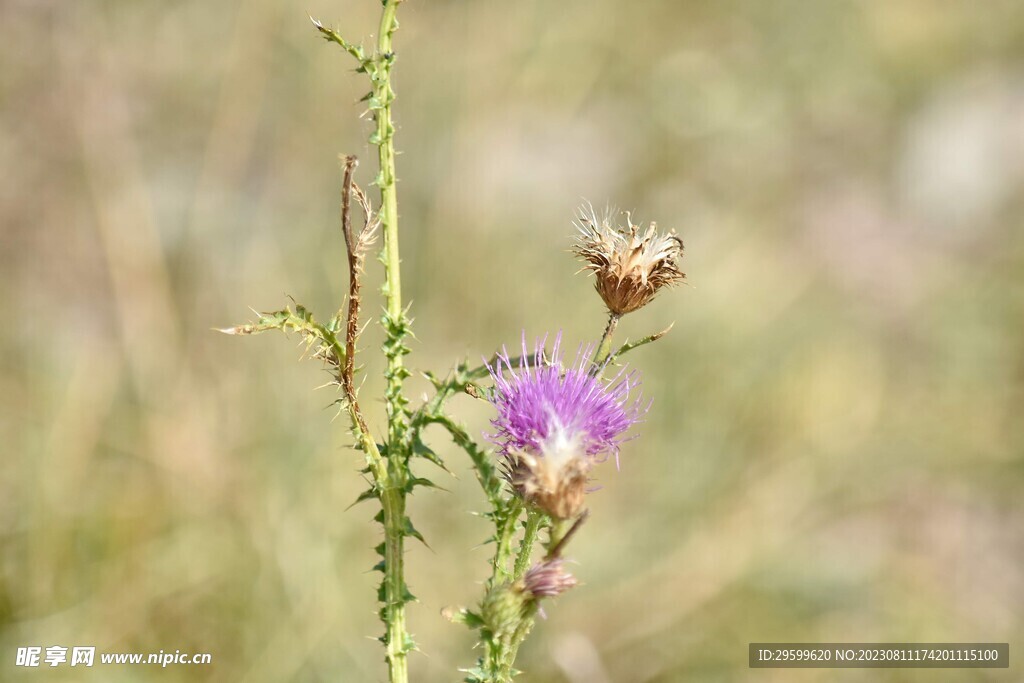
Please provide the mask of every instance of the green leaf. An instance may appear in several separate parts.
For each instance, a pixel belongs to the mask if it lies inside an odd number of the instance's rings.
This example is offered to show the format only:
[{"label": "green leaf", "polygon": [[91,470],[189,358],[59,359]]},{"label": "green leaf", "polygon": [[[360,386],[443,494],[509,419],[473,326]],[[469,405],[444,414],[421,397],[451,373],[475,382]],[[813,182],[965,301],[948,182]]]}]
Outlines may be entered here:
[{"label": "green leaf", "polygon": [[418,486],[437,489],[443,491],[447,491],[447,490],[428,479],[420,477],[411,476],[406,484],[406,489],[407,493],[412,493],[414,487]]},{"label": "green leaf", "polygon": [[414,435],[412,446],[412,455],[416,457],[421,457],[432,463],[440,468],[450,475],[454,476],[454,474],[444,463],[440,456],[424,442],[420,436],[418,429]]},{"label": "green leaf", "polygon": [[350,504],[346,510],[351,508],[360,503],[372,499],[379,499],[379,495],[376,488],[371,487],[360,494],[353,503]]},{"label": "green leaf", "polygon": [[489,680],[487,672],[480,666],[476,666],[471,669],[460,669],[460,672],[467,674],[464,680],[464,683],[485,683]]},{"label": "green leaf", "polygon": [[472,629],[478,629],[486,624],[480,615],[466,608],[461,608],[457,610],[450,608],[446,608],[442,613],[447,619],[453,623],[463,624]]},{"label": "green leaf", "polygon": [[429,548],[429,546],[422,535],[413,525],[409,517],[404,517],[403,534],[406,536],[414,537]]}]

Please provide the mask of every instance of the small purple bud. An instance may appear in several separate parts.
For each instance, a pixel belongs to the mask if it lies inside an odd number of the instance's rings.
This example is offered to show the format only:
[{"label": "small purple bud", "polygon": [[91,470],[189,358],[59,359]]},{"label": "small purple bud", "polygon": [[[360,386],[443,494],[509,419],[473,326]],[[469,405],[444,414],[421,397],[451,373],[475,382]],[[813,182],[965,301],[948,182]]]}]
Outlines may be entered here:
[{"label": "small purple bud", "polygon": [[522,581],[525,593],[535,598],[554,597],[578,585],[576,578],[563,569],[563,559],[543,560],[535,565],[523,576]]}]

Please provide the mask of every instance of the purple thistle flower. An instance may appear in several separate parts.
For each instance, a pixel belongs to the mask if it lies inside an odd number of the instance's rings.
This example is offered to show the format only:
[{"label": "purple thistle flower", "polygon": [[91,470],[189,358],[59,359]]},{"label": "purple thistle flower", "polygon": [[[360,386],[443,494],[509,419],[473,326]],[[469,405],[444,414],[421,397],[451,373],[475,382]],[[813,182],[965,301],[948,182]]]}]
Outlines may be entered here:
[{"label": "purple thistle flower", "polygon": [[507,475],[517,493],[557,518],[569,518],[581,510],[588,474],[594,463],[611,455],[617,456],[623,433],[645,412],[638,399],[630,400],[629,395],[637,384],[632,374],[621,373],[611,381],[604,381],[589,374],[589,349],[581,349],[572,365],[563,368],[560,353],[561,335],[557,335],[549,358],[540,342],[531,360],[523,339],[523,356],[516,368],[505,350],[490,369],[495,385],[492,401],[499,415],[492,422],[497,431],[490,437],[506,460]]}]

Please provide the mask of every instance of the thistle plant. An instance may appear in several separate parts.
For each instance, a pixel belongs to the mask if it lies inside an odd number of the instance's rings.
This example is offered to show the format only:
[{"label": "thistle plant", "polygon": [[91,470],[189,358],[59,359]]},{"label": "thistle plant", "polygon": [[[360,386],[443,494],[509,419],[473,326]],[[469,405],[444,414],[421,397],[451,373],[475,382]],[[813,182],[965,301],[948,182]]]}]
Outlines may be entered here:
[{"label": "thistle plant", "polygon": [[[374,568],[383,574],[378,593],[384,632],[380,637],[391,683],[409,681],[408,655],[416,647],[406,625],[406,605],[415,599],[405,582],[404,551],[407,538],[423,539],[406,513],[407,497],[433,482],[414,474],[410,464],[418,457],[447,471],[446,465],[423,438],[426,427],[439,424],[468,457],[488,504],[483,515],[493,527],[490,572],[476,606],[445,609],[446,617],[477,632],[480,654],[474,667],[463,670],[465,682],[505,683],[514,677],[517,651],[534,626],[542,604],[578,585],[567,568],[565,550],[589,516],[586,504],[594,469],[609,458],[618,463],[621,448],[649,407],[640,397],[638,374],[619,367],[623,354],[665,336],[669,329],[614,348],[613,339],[620,318],[645,306],[660,290],[680,282],[681,239],[633,224],[631,215],[609,211],[599,219],[588,203],[574,216],[578,232],[574,251],[595,278],[595,287],[608,309],[608,321],[598,342],[581,346],[570,361],[563,350],[561,333],[529,347],[523,334],[520,354],[512,357],[505,348],[475,367],[463,360],[444,376],[424,371],[435,392],[413,408],[404,389],[410,320],[402,301],[394,137],[392,71],[397,59],[393,46],[399,0],[384,0],[376,42],[370,52],[314,19],[314,26],[325,39],[341,47],[356,63],[356,71],[368,77],[370,89],[364,99],[375,123],[368,141],[378,149],[378,172],[372,183],[379,191],[379,208],[374,209],[368,194],[355,182],[356,158],[343,156],[340,218],[349,286],[345,304],[323,321],[299,304],[259,316],[254,322],[221,330],[227,334],[248,335],[273,330],[300,335],[311,355],[324,363],[340,395],[335,404],[347,417],[369,486],[356,501],[376,501],[384,539],[375,549],[381,559]],[[383,330],[386,426],[378,437],[361,408],[355,378],[363,301],[361,282],[367,254],[381,236],[380,260],[384,268],[383,310],[378,321]],[[464,392],[493,406],[492,431],[478,439],[448,411],[448,399]],[[353,225],[354,206],[362,216],[358,230]]]}]

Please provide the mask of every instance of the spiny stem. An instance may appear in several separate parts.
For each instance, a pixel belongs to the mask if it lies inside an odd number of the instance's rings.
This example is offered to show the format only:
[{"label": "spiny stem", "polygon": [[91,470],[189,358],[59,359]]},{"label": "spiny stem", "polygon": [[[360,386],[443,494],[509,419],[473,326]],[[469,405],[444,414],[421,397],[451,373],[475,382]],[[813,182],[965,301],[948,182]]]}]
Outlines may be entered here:
[{"label": "spiny stem", "polygon": [[524,506],[518,498],[511,498],[501,512],[495,510],[496,522],[496,548],[494,557],[492,561],[492,576],[488,584],[489,588],[507,581],[513,578],[508,569],[508,563],[512,554],[512,541],[520,515]]},{"label": "spiny stem", "polygon": [[[511,553],[511,537],[523,505],[516,498],[510,504],[515,505],[513,514],[506,518],[504,526],[500,525],[497,540],[499,546],[495,556],[494,574],[488,588],[505,583],[518,582],[529,568],[532,551],[539,533],[547,518],[543,513],[535,509],[528,509],[524,531],[515,560],[512,575],[508,574],[506,565]],[[537,607],[533,600],[523,606],[523,611],[511,632],[485,636],[485,649],[484,670],[488,676],[488,683],[507,683],[512,680],[512,671],[519,647],[533,626]]]},{"label": "spiny stem", "polygon": [[515,563],[514,572],[514,580],[521,579],[529,567],[532,550],[545,518],[544,514],[537,510],[533,509],[528,511],[523,536]]},{"label": "spiny stem", "polygon": [[[524,508],[522,501],[517,498],[513,498],[496,506],[493,512],[496,528],[495,540],[496,547],[492,562],[492,574],[486,585],[486,593],[512,581],[514,577],[509,571],[508,565],[512,555],[512,541],[519,518]],[[481,663],[488,683],[506,683],[511,680],[510,671],[512,662],[508,660],[510,634],[502,636],[498,634],[482,631],[484,651]]]},{"label": "spiny stem", "polygon": [[353,234],[351,223],[351,201],[354,185],[353,175],[357,162],[354,156],[344,157],[344,169],[341,218],[348,259],[350,281],[344,357],[338,359],[340,377],[353,425],[370,460],[370,467],[381,502],[385,532],[384,555],[384,601],[383,614],[386,625],[385,643],[390,682],[405,683],[408,678],[406,653],[409,645],[405,627],[404,605],[409,595],[404,582],[404,537],[406,533],[405,510],[404,473],[396,470],[393,459],[384,460],[369,433],[366,421],[358,405],[354,382],[354,361],[360,304],[360,277],[365,249],[373,229],[370,207],[364,195],[356,187],[357,197],[363,207],[367,223],[358,241]]},{"label": "spiny stem", "polygon": [[525,608],[520,622],[504,644],[503,655],[498,681],[504,683],[512,681],[513,666],[520,646],[533,628],[538,607],[536,601],[531,601]]},{"label": "spiny stem", "polygon": [[449,417],[439,413],[427,413],[418,418],[419,424],[414,424],[414,428],[419,428],[428,424],[438,424],[448,431],[456,445],[463,449],[471,458],[477,478],[493,510],[500,510],[505,503],[502,497],[502,480],[492,460],[492,454],[480,447],[471,437],[464,427]]},{"label": "spiny stem", "polygon": [[405,626],[405,605],[407,591],[404,578],[405,496],[403,490],[392,486],[385,489],[381,494],[385,532],[384,582],[385,596],[385,616],[387,624],[386,643],[386,656],[389,669],[389,682],[394,683],[407,683],[408,679],[407,651],[409,647],[408,637]]},{"label": "spiny stem", "polygon": [[621,315],[615,313],[609,312],[609,318],[604,332],[592,359],[592,365],[591,374],[598,374],[611,353],[611,341]]},{"label": "spiny stem", "polygon": [[620,346],[618,350],[611,354],[607,359],[607,363],[612,363],[618,360],[621,356],[630,351],[641,346],[657,341],[669,333],[675,324],[671,323],[668,327],[661,331],[647,336],[636,341],[628,341]]},{"label": "spiny stem", "polygon": [[385,530],[384,586],[387,657],[390,683],[408,683],[407,653],[412,643],[405,629],[405,606],[407,592],[404,580],[403,555],[406,526],[405,507],[406,485],[409,480],[406,402],[403,392],[403,381],[408,373],[403,366],[403,356],[408,351],[403,342],[407,329],[401,294],[397,196],[392,105],[394,94],[391,82],[391,67],[394,60],[393,35],[398,26],[396,11],[400,0],[384,0],[373,67],[370,71],[373,88],[371,105],[377,125],[370,142],[378,147],[379,173],[376,180],[381,196],[380,218],[383,235],[382,259],[385,270],[384,294],[386,298],[384,326],[386,337],[384,347],[387,363],[385,374],[387,385],[385,396],[388,425],[387,482],[381,497]]},{"label": "spiny stem", "polygon": [[388,338],[385,348],[387,356],[387,411],[389,427],[389,442],[395,447],[405,438],[407,419],[404,409],[405,400],[402,394],[402,384],[407,372],[403,366],[403,356],[406,352],[402,340],[407,331],[402,302],[399,246],[397,194],[392,106],[395,96],[391,83],[391,69],[394,61],[393,36],[398,27],[396,12],[400,0],[385,0],[379,25],[375,67],[372,72],[373,92],[371,107],[374,113],[376,128],[370,141],[378,147],[379,173],[376,182],[379,187],[381,198],[380,218],[384,237],[382,259],[385,267],[386,327]]}]

